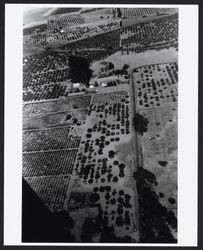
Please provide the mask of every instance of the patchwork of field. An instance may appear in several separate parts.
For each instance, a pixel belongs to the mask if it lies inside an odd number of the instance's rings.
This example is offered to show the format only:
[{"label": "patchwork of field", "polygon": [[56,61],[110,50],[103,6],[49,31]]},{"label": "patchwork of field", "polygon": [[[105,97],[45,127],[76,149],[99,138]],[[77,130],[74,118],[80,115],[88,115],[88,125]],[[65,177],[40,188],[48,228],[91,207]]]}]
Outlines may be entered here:
[{"label": "patchwork of field", "polygon": [[91,96],[87,95],[80,97],[70,97],[51,101],[30,103],[23,106],[23,161],[23,176],[28,183],[42,201],[52,212],[56,212],[62,210],[66,197],[70,182],[70,176],[72,173],[81,139],[82,131],[80,128],[81,122],[83,124],[88,113],[88,109],[79,109],[83,107],[87,108],[90,104]]},{"label": "patchwork of field", "polygon": [[[29,26],[24,29],[24,49],[28,55],[23,57],[23,141],[22,154],[23,166],[22,173],[23,177],[41,200],[54,213],[68,213],[73,223],[72,229],[62,228],[63,233],[71,235],[75,242],[154,242],[177,241],[177,135],[178,71],[178,9],[170,8],[53,8],[38,12],[44,15],[36,27]],[[24,21],[35,22],[35,11],[30,11],[30,18],[25,16]],[[76,69],[71,69],[71,58],[81,58],[81,62],[76,63]],[[80,66],[84,60],[86,71],[80,72]],[[146,126],[141,123],[148,119]],[[154,210],[158,211],[155,219]]]}]

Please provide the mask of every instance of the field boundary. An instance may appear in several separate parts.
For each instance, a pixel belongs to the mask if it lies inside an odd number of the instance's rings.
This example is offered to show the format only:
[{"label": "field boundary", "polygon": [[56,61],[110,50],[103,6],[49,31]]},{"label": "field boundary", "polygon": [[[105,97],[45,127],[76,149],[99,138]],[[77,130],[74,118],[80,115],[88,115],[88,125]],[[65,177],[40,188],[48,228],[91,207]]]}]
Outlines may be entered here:
[{"label": "field boundary", "polygon": [[24,155],[28,154],[41,153],[48,153],[52,152],[67,151],[75,151],[79,149],[77,148],[66,148],[64,149],[47,150],[35,151],[26,152],[28,151],[21,153]]}]

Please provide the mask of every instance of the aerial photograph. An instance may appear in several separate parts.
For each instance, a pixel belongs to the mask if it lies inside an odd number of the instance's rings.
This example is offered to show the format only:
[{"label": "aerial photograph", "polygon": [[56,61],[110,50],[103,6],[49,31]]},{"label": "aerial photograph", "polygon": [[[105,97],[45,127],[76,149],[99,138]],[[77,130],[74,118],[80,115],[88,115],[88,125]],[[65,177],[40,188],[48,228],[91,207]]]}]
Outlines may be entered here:
[{"label": "aerial photograph", "polygon": [[68,5],[64,7],[25,7],[23,14],[23,54],[22,113],[23,117],[22,140],[22,242],[73,243],[121,243],[178,243],[177,191],[178,187],[177,151],[178,123],[178,37],[179,19],[178,8],[140,8],[136,7],[126,8],[88,8],[70,7]]}]

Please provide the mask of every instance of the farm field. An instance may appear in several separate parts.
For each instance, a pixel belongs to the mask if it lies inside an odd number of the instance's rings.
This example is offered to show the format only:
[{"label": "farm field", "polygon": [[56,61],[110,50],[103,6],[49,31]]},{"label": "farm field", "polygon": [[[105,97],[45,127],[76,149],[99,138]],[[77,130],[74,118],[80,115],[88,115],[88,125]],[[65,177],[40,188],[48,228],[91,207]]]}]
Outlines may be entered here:
[{"label": "farm field", "polygon": [[[85,107],[87,108],[90,104],[91,96],[87,95],[82,97],[70,97],[63,99],[58,99],[54,101],[38,102],[24,104],[23,109],[24,120],[23,143],[23,176],[29,185],[48,208],[54,213],[62,210],[63,208],[70,182],[72,172],[81,138],[82,132],[76,117],[80,117],[79,112],[84,121],[87,114],[87,109],[80,110],[73,116],[73,109],[77,110],[78,108]],[[58,120],[61,116],[65,120]],[[66,123],[66,118],[69,122]],[[70,110],[67,112],[64,110]]]},{"label": "farm field", "polygon": [[[177,243],[178,236],[177,231],[177,174],[178,162],[177,155],[178,89],[178,44],[179,14],[177,8],[61,8],[39,9],[39,22],[34,20],[35,12],[31,11],[23,32],[23,73],[22,96],[23,100],[22,111],[23,116],[22,137],[22,177],[50,211],[57,225],[56,234],[49,242],[94,243]],[[32,26],[31,18],[37,24]]]},{"label": "farm field", "polygon": [[51,150],[57,149],[78,148],[80,143],[80,137],[78,136],[74,137],[76,136],[69,135],[71,129],[72,131],[73,127],[66,127],[62,128],[55,128],[51,129],[39,130],[24,131],[23,136],[23,142],[24,140],[23,147],[23,151],[25,152]]},{"label": "farm field", "polygon": [[81,40],[76,41],[73,43],[69,43],[58,48],[60,52],[60,50],[65,52],[69,51],[69,53],[75,51],[75,53],[79,53],[86,57],[88,61],[92,62],[100,60],[107,57],[111,54],[118,50],[119,46],[120,38],[120,33],[119,29],[114,29],[116,30],[106,32],[101,34],[94,35]]},{"label": "farm field", "polygon": [[144,17],[151,16],[162,15],[166,14],[173,13],[177,12],[177,9],[173,8],[142,8],[138,9],[130,8],[122,8],[121,10],[122,16],[125,20],[126,17],[127,19],[131,18]]},{"label": "farm field", "polygon": [[[152,50],[154,51],[148,51],[137,53],[136,52],[136,57],[134,53],[127,54],[123,54],[123,56],[121,51],[119,51],[113,54],[106,59],[104,61],[113,63],[115,68],[119,68],[120,69],[125,65],[123,64],[128,64],[132,70],[133,69],[150,64],[158,64],[163,63],[176,61],[178,57],[178,53],[177,53],[176,49],[172,48],[168,49],[164,49],[159,51]],[[92,69],[96,72],[98,72],[98,68],[100,68],[102,60],[96,62],[92,64]]]},{"label": "farm field", "polygon": [[62,176],[58,177],[54,176],[38,177],[40,178],[32,177],[26,177],[25,179],[32,189],[36,192],[38,196],[43,202],[52,212],[56,212],[61,210],[63,207],[64,201],[66,197],[66,193],[69,187],[70,181],[70,177],[66,175],[67,176]]},{"label": "farm field", "polygon": [[67,150],[45,151],[34,152],[24,153],[23,156],[23,176],[27,177],[38,176],[60,175],[71,174],[76,156],[77,152],[77,149],[65,149]]},{"label": "farm field", "polygon": [[[177,217],[177,98],[178,66],[177,62],[172,62],[170,63],[150,65],[141,67],[134,70],[134,80],[137,90],[137,107],[140,113],[149,121],[148,130],[141,138],[143,161],[143,167],[155,176],[157,184],[156,187],[156,192],[159,198],[159,202],[172,213],[173,216]],[[170,229],[175,239],[177,236],[177,230],[172,228]]]},{"label": "farm field", "polygon": [[124,144],[129,148],[131,148],[130,142],[131,140],[131,128],[130,121],[131,117],[130,106],[130,97],[128,91],[121,91],[119,92],[110,92],[103,94],[101,93],[94,96],[85,125],[86,129],[83,134],[76,161],[73,172],[74,175],[79,176],[82,182],[82,189],[87,186],[89,192],[93,192],[93,195],[97,196],[96,203],[100,205],[101,207],[102,218],[109,227],[114,226],[116,235],[121,236],[128,234],[136,240],[137,235],[136,214],[136,205],[133,187],[132,186],[133,182],[131,177],[134,166],[133,165],[131,157],[132,151],[129,153],[127,158],[123,157],[121,149],[119,151],[120,144]]},{"label": "farm field", "polygon": [[[177,182],[178,179],[177,174],[178,174],[177,169],[177,107],[172,108],[168,107],[166,108],[159,108],[155,110],[149,109],[142,112],[142,113],[149,121],[149,129],[143,137],[141,141],[142,146],[143,160],[143,164],[144,168],[153,173],[156,179],[157,184],[156,188],[156,192],[159,198],[159,202],[167,209],[172,212],[172,216],[177,217],[177,187],[178,189]],[[174,237],[177,238],[177,228],[171,228],[171,231]]]},{"label": "farm field", "polygon": [[[177,182],[177,108],[176,107],[172,108],[163,109],[155,110],[149,110],[142,112],[150,121],[149,125],[149,129],[147,133],[143,137],[143,143],[144,163],[145,167],[152,170],[156,174],[158,184],[157,189],[158,193],[163,193],[164,196],[161,195],[160,201],[167,207],[175,211],[176,214],[177,205],[176,200],[177,202],[176,188],[172,188]],[[173,204],[169,202],[169,198],[173,198],[175,201]]]},{"label": "farm field", "polygon": [[68,86],[65,84],[49,84],[49,87],[46,83],[45,85],[35,86],[30,87],[23,91],[23,101],[26,103],[37,101],[41,101],[55,99],[65,97],[67,96],[70,89],[70,86]]},{"label": "farm field", "polygon": [[132,26],[122,28],[121,38],[123,47],[127,53],[137,52],[138,53],[147,50],[156,50],[173,47],[177,48],[178,20],[178,14],[176,13],[174,14],[161,17],[163,18],[156,19],[152,21],[142,23]]},{"label": "farm field", "polygon": [[67,68],[64,68],[64,69],[53,71],[48,71],[45,73],[34,74],[30,74],[24,75],[24,88],[30,87],[33,86],[35,87],[39,85],[43,85],[52,83],[61,82],[67,81],[69,79],[68,77]]},{"label": "farm field", "polygon": [[83,17],[79,14],[70,14],[72,15],[68,15],[56,18],[50,19],[48,22],[48,28],[49,30],[53,30],[57,28],[62,28],[74,26],[75,26],[86,23],[85,22],[84,17]]},{"label": "farm field", "polygon": [[84,124],[88,112],[87,108],[83,110],[74,111],[66,111],[68,112],[60,111],[55,113],[49,114],[41,114],[34,116],[30,117],[28,116],[24,116],[23,121],[23,129],[29,130],[32,129],[38,129],[54,127],[63,126],[67,126],[75,124],[79,125]]},{"label": "farm field", "polygon": [[84,96],[80,96],[70,97],[62,99],[54,100],[55,101],[38,102],[26,104],[23,105],[23,114],[26,115],[35,115],[39,114],[52,113],[62,111],[66,111],[76,109],[85,109],[89,107],[91,99],[91,95],[86,95]]},{"label": "farm field", "polygon": [[140,68],[134,70],[134,74],[133,75],[135,79],[137,91],[137,100],[138,108],[150,108],[167,106],[176,105],[177,101],[178,90],[177,88],[178,76],[177,71],[178,73],[178,65],[176,61],[171,63],[163,64],[159,64],[144,66]]}]

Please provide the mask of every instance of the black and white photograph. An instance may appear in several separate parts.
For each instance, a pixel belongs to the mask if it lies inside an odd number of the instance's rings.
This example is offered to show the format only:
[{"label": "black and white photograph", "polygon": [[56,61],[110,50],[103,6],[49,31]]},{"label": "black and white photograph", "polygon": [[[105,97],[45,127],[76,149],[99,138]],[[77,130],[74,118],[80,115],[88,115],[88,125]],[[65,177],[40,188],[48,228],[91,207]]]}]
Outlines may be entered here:
[{"label": "black and white photograph", "polygon": [[23,183],[23,207],[37,213],[37,218],[33,217],[35,226],[30,229],[30,222],[27,218],[23,225],[23,242],[44,240],[62,242],[129,243],[134,242],[157,243],[177,243],[177,134],[178,82],[178,9],[174,8],[37,8],[24,10],[23,37],[23,163],[22,169]]},{"label": "black and white photograph", "polygon": [[[185,175],[180,175],[185,167],[180,162],[183,158],[180,143],[183,135],[181,127],[185,120],[179,117],[183,114],[182,91],[184,81],[180,80],[181,76],[180,64],[182,55],[180,34],[181,12],[179,6],[171,5],[161,6],[116,6],[56,5],[24,4],[22,9],[21,36],[20,45],[22,49],[21,58],[21,86],[18,92],[21,105],[17,108],[21,111],[20,136],[21,147],[17,149],[20,159],[17,166],[21,181],[18,185],[21,191],[20,207],[21,215],[18,219],[20,223],[20,241],[24,244],[47,243],[52,244],[90,244],[99,246],[103,244],[125,244],[129,245],[164,244],[172,246],[182,242],[181,233],[185,221],[181,219],[184,203],[179,193]],[[194,166],[193,176],[197,171]]]}]

